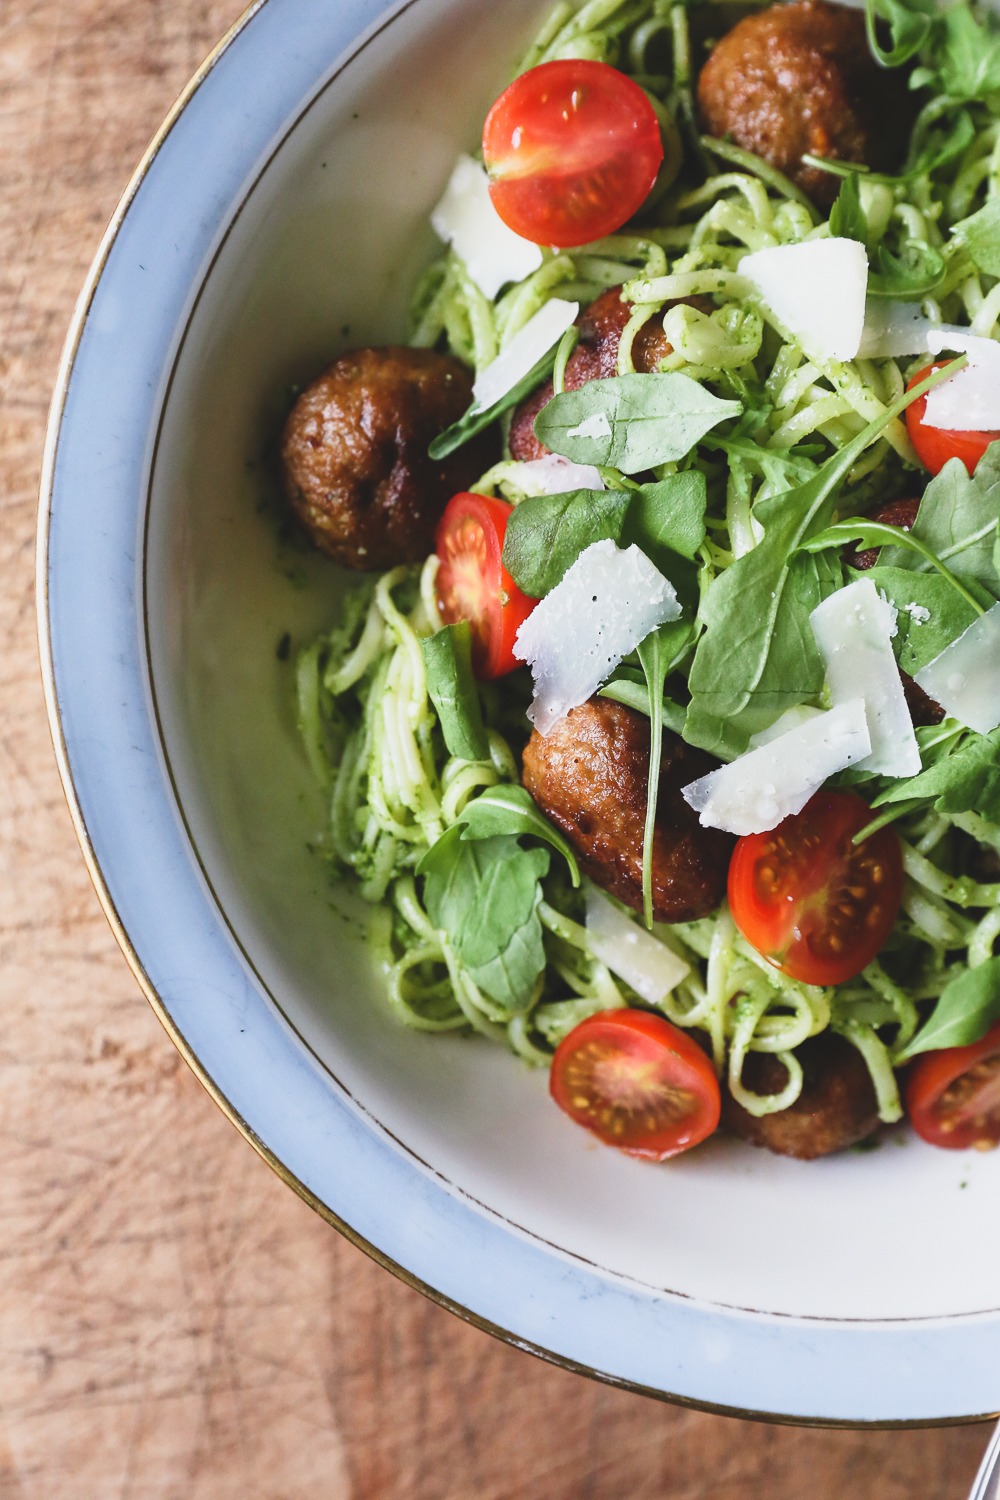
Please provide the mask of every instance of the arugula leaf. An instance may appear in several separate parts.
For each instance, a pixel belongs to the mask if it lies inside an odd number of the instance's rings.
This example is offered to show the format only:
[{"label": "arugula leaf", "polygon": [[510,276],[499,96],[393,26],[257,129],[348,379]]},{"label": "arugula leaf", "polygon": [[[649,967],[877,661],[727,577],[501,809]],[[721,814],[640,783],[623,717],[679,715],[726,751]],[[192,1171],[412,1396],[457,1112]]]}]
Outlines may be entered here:
[{"label": "arugula leaf", "polygon": [[526,376],[490,407],[481,408],[474,402],[460,418],[432,441],[428,449],[428,456],[435,461],[445,458],[476,436],[538,387],[553,371],[557,350],[552,350],[545,355]]},{"label": "arugula leaf", "polygon": [[489,759],[489,746],[471,662],[471,632],[468,620],[444,627],[431,636],[421,638],[421,650],[426,671],[428,693],[435,707],[447,749],[452,756],[472,761]]},{"label": "arugula leaf", "polygon": [[935,28],[940,30],[940,44],[935,48],[942,92],[960,100],[985,99],[1000,89],[1000,48],[997,44],[997,22],[987,13],[980,20],[967,4],[954,4],[941,12]]},{"label": "arugula leaf", "polygon": [[521,502],[509,517],[502,560],[519,587],[530,597],[543,598],[561,579],[580,553],[593,542],[608,539],[627,545],[637,544],[680,590],[693,597],[693,570],[681,566],[680,559],[694,560],[705,536],[706,482],[701,471],[689,471],[627,491],[578,491],[530,497]]},{"label": "arugula leaf", "polygon": [[919,141],[915,136],[910,155],[902,175],[905,180],[922,175],[929,174],[963,154],[974,138],[976,131],[969,109],[961,108],[944,131],[935,131]]},{"label": "arugula leaf", "polygon": [[935,658],[979,616],[979,610],[956,591],[952,583],[937,573],[917,573],[880,564],[854,576],[869,579],[897,608],[897,635],[894,642],[898,662],[903,670],[913,675]]},{"label": "arugula leaf", "polygon": [[547,841],[567,861],[573,886],[579,888],[581,876],[575,853],[566,839],[541,812],[525,788],[514,784],[501,784],[488,789],[468,803],[455,822],[462,827],[462,840],[475,840],[504,835],[527,835]]},{"label": "arugula leaf", "polygon": [[953,225],[951,235],[962,243],[978,269],[990,275],[1000,277],[1000,198],[993,197],[979,211]]},{"label": "arugula leaf", "polygon": [[937,287],[944,278],[946,267],[942,254],[929,245],[917,240],[907,240],[899,256],[882,244],[877,245],[874,253],[875,269],[869,277],[868,292],[870,296],[916,300],[927,295]]},{"label": "arugula leaf", "polygon": [[568,569],[583,550],[594,542],[609,539],[615,541],[620,537],[631,497],[627,492],[577,490],[569,492],[527,498],[515,507],[508,520],[503,549],[503,563],[522,591],[531,598],[542,598],[559,583]]},{"label": "arugula leaf", "polygon": [[[663,708],[664,687],[669,663],[673,656],[672,627],[669,623],[650,633],[638,648],[638,656],[646,679],[651,730],[646,812],[643,841],[642,874],[643,911],[646,928],[652,931],[653,921],[652,888],[652,862],[662,754]],[[675,632],[678,621],[672,625]]]},{"label": "arugula leaf", "polygon": [[818,552],[830,547],[852,547],[856,549],[878,548],[882,550],[891,549],[897,554],[900,550],[917,554],[923,564],[932,567],[973,611],[974,616],[982,612],[976,599],[934,553],[913,531],[907,532],[898,527],[860,517],[852,517],[839,522],[802,544],[801,551]]},{"label": "arugula leaf", "polygon": [[[873,55],[882,66],[890,68],[901,66],[917,53],[928,38],[931,28],[931,18],[919,10],[912,9],[902,0],[866,0],[866,23],[869,47]],[[880,20],[888,26],[891,42],[891,48],[885,49],[879,41],[876,22]]]},{"label": "arugula leaf", "polygon": [[950,982],[941,993],[931,1014],[917,1033],[894,1059],[895,1066],[923,1052],[968,1045],[981,1039],[1000,1016],[1000,957],[992,957],[981,965],[964,973]]},{"label": "arugula leaf", "polygon": [[820,693],[826,676],[809,621],[811,610],[844,581],[839,557],[799,550],[831,521],[837,490],[862,452],[911,402],[946,377],[939,370],[898,398],[884,413],[823,464],[809,482],[758,502],[753,513],[764,529],[763,540],[719,575],[703,595],[700,616],[706,628],[700,640],[689,677],[691,697],[683,738],[727,760],[744,751],[752,734],[767,727],[783,710]]},{"label": "arugula leaf", "polygon": [[868,221],[861,204],[859,173],[852,172],[843,177],[839,191],[830,211],[830,232],[832,236],[850,238],[867,245],[869,234]]},{"label": "arugula leaf", "polygon": [[615,467],[627,474],[634,474],[665,462],[681,460],[703,436],[722,421],[741,414],[740,402],[721,400],[690,377],[675,373],[633,374],[591,381],[578,389],[555,396],[540,412],[533,427],[537,436],[548,448],[577,462]]},{"label": "arugula leaf", "polygon": [[417,873],[424,876],[424,901],[433,926],[445,933],[453,949],[481,990],[511,1014],[525,1011],[530,1006],[538,979],[546,964],[538,909],[541,899],[540,881],[548,871],[550,857],[546,849],[522,849],[514,836],[506,835],[464,842],[461,827],[449,828],[422,858]]},{"label": "arugula leaf", "polygon": [[658,567],[661,560],[658,554],[665,550],[690,560],[695,559],[706,535],[707,486],[704,474],[696,469],[672,475],[661,481],[644,485],[633,493],[626,518],[623,539],[625,544],[636,543]]},{"label": "arugula leaf", "polygon": [[872,803],[876,807],[914,798],[934,799],[935,810],[948,815],[974,811],[989,821],[1000,824],[1000,728],[985,736],[967,736],[962,744],[928,769],[905,781],[895,782]]},{"label": "arugula leaf", "polygon": [[[925,490],[910,536],[923,544],[959,579],[981,585],[993,600],[1000,596],[1000,578],[994,557],[997,540],[997,519],[1000,512],[1000,442],[994,442],[988,449],[971,477],[960,459],[951,458]],[[924,571],[929,565],[908,547],[895,545],[883,549],[880,561],[883,565]]]}]

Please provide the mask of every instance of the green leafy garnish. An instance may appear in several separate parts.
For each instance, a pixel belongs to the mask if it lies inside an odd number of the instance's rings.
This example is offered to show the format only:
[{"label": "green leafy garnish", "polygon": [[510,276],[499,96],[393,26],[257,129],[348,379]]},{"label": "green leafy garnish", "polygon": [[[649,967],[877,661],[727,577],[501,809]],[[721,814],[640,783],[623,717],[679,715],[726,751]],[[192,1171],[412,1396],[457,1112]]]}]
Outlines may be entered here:
[{"label": "green leafy garnish", "polygon": [[959,747],[916,776],[893,784],[874,801],[873,806],[877,807],[915,798],[933,801],[936,810],[948,816],[973,811],[992,822],[1000,824],[1000,728],[985,736],[969,735]]},{"label": "green leafy garnish", "polygon": [[644,485],[632,494],[622,537],[624,543],[635,542],[658,567],[664,551],[694,561],[705,539],[706,529],[707,488],[704,474],[696,469],[669,476],[661,481]]},{"label": "green leafy garnish", "polygon": [[542,598],[559,583],[568,569],[585,548],[595,542],[608,539],[618,541],[632,497],[626,492],[578,490],[571,492],[531,497],[521,502],[509,516],[503,550],[503,562],[520,589],[531,598]]},{"label": "green leafy garnish", "polygon": [[[951,458],[926,488],[909,538],[895,537],[895,545],[884,548],[879,561],[887,566],[921,570],[933,565],[926,556],[918,555],[913,543],[921,543],[934,560],[966,585],[978,585],[987,592],[990,602],[1000,596],[1000,580],[995,559],[998,516],[1000,512],[1000,442],[991,444],[971,477],[960,459]],[[955,369],[954,364],[947,366],[948,374]]]},{"label": "green leafy garnish", "polygon": [[741,403],[719,399],[692,378],[679,373],[653,373],[594,380],[576,390],[556,396],[543,407],[535,421],[535,434],[548,448],[579,463],[612,466],[628,475],[684,458],[694,445],[721,421],[740,415]]},{"label": "green leafy garnish", "polygon": [[950,982],[941,993],[931,1014],[907,1045],[895,1056],[894,1063],[898,1065],[924,1052],[969,1045],[981,1039],[1000,1016],[1000,957],[992,957],[981,965],[964,973]]},{"label": "green leafy garnish", "polygon": [[416,873],[424,876],[424,902],[432,924],[441,931],[480,989],[512,1015],[529,1008],[546,961],[538,909],[541,899],[540,881],[548,871],[550,856],[545,849],[523,849],[512,835],[464,842],[461,827],[452,827],[427,851]]},{"label": "green leafy garnish", "polygon": [[431,636],[420,639],[426,674],[428,693],[434,705],[447,749],[451,755],[468,760],[485,760],[489,758],[489,746],[471,661],[471,633],[468,620],[446,626]]},{"label": "green leafy garnish", "polygon": [[1000,276],[1000,198],[991,198],[980,210],[952,226],[952,235],[962,243],[970,257],[978,269],[992,276]]},{"label": "green leafy garnish", "polygon": [[541,598],[555,587],[583,550],[595,542],[605,540],[638,545],[681,592],[692,594],[693,570],[686,564],[694,559],[705,538],[706,482],[700,471],[690,471],[626,491],[577,491],[527,498],[514,509],[508,521],[502,560],[518,586],[530,597]]},{"label": "green leafy garnish", "polygon": [[638,648],[638,655],[647,683],[650,724],[650,752],[643,845],[642,874],[643,911],[646,927],[651,930],[653,923],[652,884],[652,859],[662,754],[663,708],[664,685],[669,665],[675,655],[678,632],[687,629],[682,622],[672,622],[650,633]]},{"label": "green leafy garnish", "polygon": [[818,552],[828,548],[841,548],[852,546],[858,549],[884,548],[891,547],[914,553],[922,562],[935,569],[967,605],[978,614],[983,612],[976,599],[932,550],[921,541],[915,531],[907,532],[898,527],[860,517],[853,517],[837,523],[802,544],[801,551]]},{"label": "green leafy garnish", "polygon": [[[869,47],[873,55],[884,67],[891,68],[900,66],[911,59],[921,48],[930,35],[932,20],[923,10],[909,6],[902,0],[866,0],[866,23]],[[889,30],[891,42],[889,49],[882,46],[877,33],[877,21],[883,22]]]},{"label": "green leafy garnish", "polygon": [[540,811],[525,788],[514,784],[501,784],[488,789],[466,805],[456,822],[462,829],[462,840],[491,838],[502,835],[535,837],[546,842],[566,860],[574,887],[579,887],[581,876],[574,851],[566,839]]}]

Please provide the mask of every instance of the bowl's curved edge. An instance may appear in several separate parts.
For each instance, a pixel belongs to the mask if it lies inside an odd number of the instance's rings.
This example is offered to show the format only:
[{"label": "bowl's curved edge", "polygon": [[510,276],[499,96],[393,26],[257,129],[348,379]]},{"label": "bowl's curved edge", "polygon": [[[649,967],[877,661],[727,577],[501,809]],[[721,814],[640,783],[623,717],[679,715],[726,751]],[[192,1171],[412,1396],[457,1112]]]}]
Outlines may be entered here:
[{"label": "bowl's curved edge", "polygon": [[35,564],[37,628],[41,677],[48,723],[59,776],[75,832],[92,883],[113,934],[139,986],[174,1046],[218,1107],[279,1178],[332,1227],[384,1269],[433,1302],[496,1339],[555,1366],[629,1392],[688,1408],[720,1415],[789,1426],[856,1429],[861,1426],[884,1430],[968,1425],[1000,1419],[1000,1410],[939,1418],[857,1420],[766,1411],[713,1402],[663,1390],[582,1363],[514,1333],[451,1298],[390,1257],[341,1218],[277,1157],[221,1090],[203,1063],[192,1051],[146,971],[119,914],[90,835],[74,779],[57,697],[49,609],[49,532],[62,416],[77,354],[94,296],[122,223],[138,191],[174,125],[220,59],[270,0],[252,0],[185,85],[147,147],[119,200],[86,277],[67,332],[50,404],[40,472]]}]

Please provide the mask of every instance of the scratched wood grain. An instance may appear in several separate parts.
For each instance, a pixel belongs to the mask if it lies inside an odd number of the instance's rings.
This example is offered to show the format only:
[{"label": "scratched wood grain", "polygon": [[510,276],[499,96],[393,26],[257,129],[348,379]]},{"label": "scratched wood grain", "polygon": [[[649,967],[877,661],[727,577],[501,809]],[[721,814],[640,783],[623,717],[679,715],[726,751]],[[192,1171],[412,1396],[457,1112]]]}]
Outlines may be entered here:
[{"label": "scratched wood grain", "polygon": [[31,588],[35,495],[46,408],[65,328],[96,243],[135,160],[186,78],[237,13],[237,0],[0,0],[0,776],[0,1495],[5,1500],[430,1500],[800,1500],[962,1500],[986,1436],[979,1428],[905,1433],[820,1432],[761,1426],[664,1407],[552,1369],[469,1328],[379,1270],[314,1216],[252,1153],[189,1074],[138,992],[103,919],[79,858],[53,765],[38,683]]}]

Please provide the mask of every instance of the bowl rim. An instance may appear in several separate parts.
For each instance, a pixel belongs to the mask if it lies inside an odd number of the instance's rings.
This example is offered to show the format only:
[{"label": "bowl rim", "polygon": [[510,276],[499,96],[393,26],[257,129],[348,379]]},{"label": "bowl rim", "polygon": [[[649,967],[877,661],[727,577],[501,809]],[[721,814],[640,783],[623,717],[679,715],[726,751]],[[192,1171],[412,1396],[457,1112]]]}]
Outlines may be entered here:
[{"label": "bowl rim", "polygon": [[[138,983],[174,1045],[215,1102],[273,1171],[326,1221],[379,1264],[407,1284],[472,1325],[509,1344],[557,1366],[629,1391],[699,1410],[783,1424],[855,1428],[865,1426],[889,1429],[960,1424],[997,1418],[1000,1410],[942,1416],[860,1418],[762,1410],[670,1391],[584,1363],[501,1325],[430,1283],[357,1230],[322,1199],[273,1150],[216,1083],[207,1065],[195,1053],[157,988],[121,916],[88,823],[74,771],[57,686],[56,655],[51,624],[51,526],[56,498],[56,464],[66,407],[86,326],[113,249],[135,200],[186,108],[258,15],[273,8],[269,0],[252,0],[185,85],[147,147],[121,196],[97,250],[76,305],[61,357],[48,417],[40,479],[36,563],[36,603],[41,670],[48,721],[62,786],[89,874],[111,929]],[[375,20],[367,27],[362,19],[343,59],[345,63],[386,26],[421,0],[376,0]],[[768,1313],[754,1315],[765,1321],[843,1323],[878,1320],[812,1319]],[[225,217],[226,227],[236,218],[264,168],[262,164]],[[138,498],[140,514],[148,519],[149,483]],[[279,139],[293,130],[307,103],[298,106]],[[226,911],[212,890],[215,915],[228,927]],[[957,1319],[927,1319],[930,1324],[976,1319],[977,1314]],[[154,406],[161,418],[166,394],[156,396]],[[186,819],[175,789],[174,796],[189,842]],[[327,1075],[342,1090],[340,1082],[323,1063]],[[894,1321],[909,1325],[925,1320],[901,1319]],[[387,1132],[371,1115],[371,1127]],[[163,744],[158,722],[153,728]],[[725,1314],[721,1303],[711,1306]]]}]

